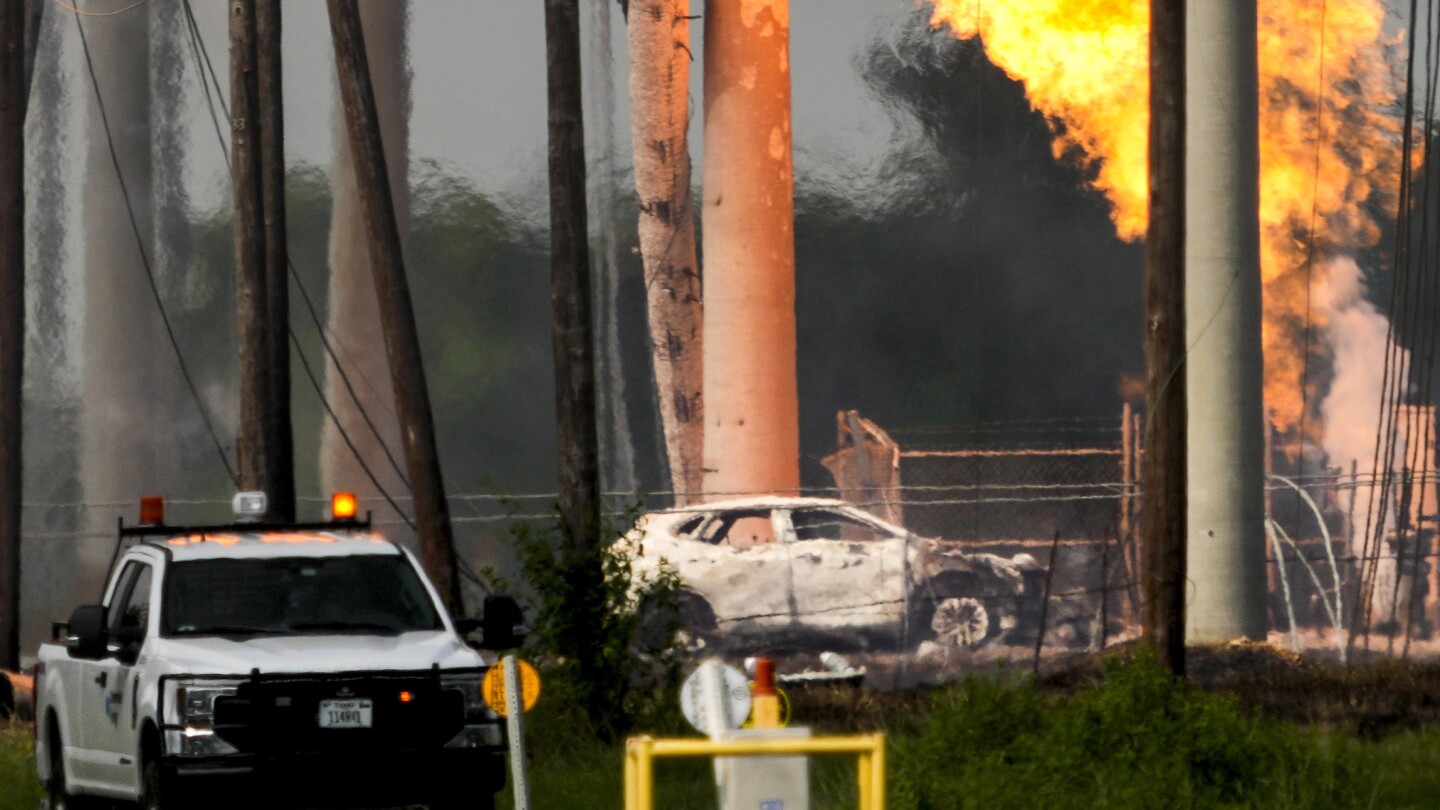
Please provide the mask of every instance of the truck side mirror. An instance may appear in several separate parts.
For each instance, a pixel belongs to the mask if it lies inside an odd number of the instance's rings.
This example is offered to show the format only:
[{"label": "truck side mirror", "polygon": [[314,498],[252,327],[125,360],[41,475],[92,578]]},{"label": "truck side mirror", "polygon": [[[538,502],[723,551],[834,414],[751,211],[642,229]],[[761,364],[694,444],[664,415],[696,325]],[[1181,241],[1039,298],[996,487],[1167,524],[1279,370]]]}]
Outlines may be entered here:
[{"label": "truck side mirror", "polygon": [[484,648],[494,650],[505,650],[519,648],[524,642],[524,615],[517,601],[511,596],[488,596],[484,598],[483,617],[480,624],[481,636],[481,644]]},{"label": "truck side mirror", "polygon": [[116,656],[124,666],[132,666],[138,659],[141,648],[145,639],[145,631],[143,627],[122,627],[115,632],[114,640],[117,645]]},{"label": "truck side mirror", "polygon": [[84,660],[98,660],[107,656],[105,620],[106,610],[102,605],[85,605],[75,609],[69,620],[66,641],[67,649],[72,657]]}]

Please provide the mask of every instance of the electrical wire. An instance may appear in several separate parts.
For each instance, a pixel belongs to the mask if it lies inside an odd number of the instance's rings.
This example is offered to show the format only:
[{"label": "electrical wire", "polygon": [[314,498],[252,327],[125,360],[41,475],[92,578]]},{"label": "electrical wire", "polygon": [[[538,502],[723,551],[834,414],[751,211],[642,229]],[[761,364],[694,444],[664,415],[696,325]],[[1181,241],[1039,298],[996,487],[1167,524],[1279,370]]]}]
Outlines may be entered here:
[{"label": "electrical wire", "polygon": [[[1318,213],[1318,197],[1322,150],[1325,137],[1324,118],[1326,95],[1325,79],[1326,39],[1326,28],[1328,12],[1328,0],[1322,0],[1319,23],[1318,70],[1316,89],[1315,114],[1316,135],[1312,179],[1312,199],[1305,259],[1305,305],[1303,327],[1302,371],[1299,388],[1301,403],[1298,437],[1301,449],[1297,454],[1297,473],[1303,474],[1305,465],[1304,450],[1308,412],[1308,378],[1313,327],[1312,316],[1313,271],[1316,251],[1316,237]],[[1298,519],[1300,506],[1297,502],[1292,519]]]},{"label": "electrical wire", "polygon": [[138,0],[132,4],[123,8],[117,10],[106,12],[92,12],[84,11],[75,6],[66,3],[61,0],[52,0],[56,5],[65,10],[69,11],[78,16],[101,18],[118,16],[134,10],[147,3],[149,0]]},{"label": "electrical wire", "polygon": [[354,456],[371,483],[411,530],[416,530],[416,526],[412,519],[402,510],[396,501],[381,484],[354,445],[347,432],[340,426],[338,418],[330,404],[320,392],[321,387],[309,361],[301,349],[298,339],[292,330],[289,335],[306,374],[320,398],[321,403],[336,425],[343,440]]},{"label": "electrical wire", "polygon": [[158,287],[145,246],[145,241],[139,226],[119,159],[100,87],[80,14],[76,13],[75,19],[86,66],[94,93],[111,160],[122,195],[148,285],[159,312],[167,338],[173,350],[183,378],[225,470],[235,486],[239,487],[239,480],[225,452],[223,445],[204,405],[184,357]]},{"label": "electrical wire", "polygon": [[[406,489],[410,488],[408,475],[393,453],[359,397],[343,364],[326,334],[326,330],[319,317],[317,308],[295,265],[287,256],[287,268],[300,293],[323,346],[331,360],[349,396],[399,479]],[[215,108],[217,104],[227,119],[230,114],[220,83],[197,23],[194,18],[190,0],[183,0],[193,52],[196,58],[198,71],[227,169],[233,175],[228,147],[221,129]],[[317,380],[313,380],[316,390],[346,444],[359,460],[358,450],[331,407]],[[206,79],[206,70],[216,89],[213,97]],[[393,501],[388,493],[380,490],[387,500]],[[303,353],[296,341],[297,352]]]}]

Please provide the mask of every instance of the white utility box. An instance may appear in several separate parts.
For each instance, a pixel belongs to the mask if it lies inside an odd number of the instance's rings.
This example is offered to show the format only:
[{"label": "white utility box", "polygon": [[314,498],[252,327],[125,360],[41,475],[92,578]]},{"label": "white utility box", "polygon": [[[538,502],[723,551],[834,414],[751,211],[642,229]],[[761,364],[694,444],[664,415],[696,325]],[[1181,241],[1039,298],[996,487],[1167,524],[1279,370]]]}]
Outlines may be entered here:
[{"label": "white utility box", "polygon": [[[719,757],[721,810],[810,810],[809,756],[788,756]],[[727,732],[724,736],[725,740],[764,739],[808,739],[812,735],[809,728],[781,728],[777,729],[739,729]]]}]

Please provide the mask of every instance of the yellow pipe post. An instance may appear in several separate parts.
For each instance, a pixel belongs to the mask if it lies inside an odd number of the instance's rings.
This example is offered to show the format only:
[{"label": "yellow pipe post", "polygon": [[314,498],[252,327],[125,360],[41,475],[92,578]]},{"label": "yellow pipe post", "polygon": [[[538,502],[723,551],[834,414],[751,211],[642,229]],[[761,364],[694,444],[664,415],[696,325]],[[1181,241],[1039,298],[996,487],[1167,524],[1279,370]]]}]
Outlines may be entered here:
[{"label": "yellow pipe post", "polygon": [[636,767],[636,758],[634,753],[633,740],[627,742],[624,758],[624,810],[637,810],[638,804],[636,793],[637,788]]},{"label": "yellow pipe post", "polygon": [[770,739],[734,739],[715,741],[704,739],[657,739],[642,735],[627,740],[625,767],[625,810],[654,810],[653,759],[662,757],[751,756],[830,754],[856,754],[858,798],[861,810],[884,810],[885,782],[884,735],[878,733],[845,737]]},{"label": "yellow pipe post", "polygon": [[638,787],[637,798],[637,810],[653,810],[654,805],[653,788],[653,740],[648,737],[642,737],[639,741],[636,769],[636,775]]},{"label": "yellow pipe post", "polygon": [[871,782],[872,797],[870,806],[870,810],[884,810],[886,802],[885,787],[885,771],[886,763],[885,740],[881,735],[876,741],[876,746],[873,753],[869,758],[872,775]]},{"label": "yellow pipe post", "polygon": [[872,791],[871,782],[873,775],[870,765],[872,755],[867,752],[863,752],[857,756],[857,797],[861,810],[874,810],[872,806]]}]

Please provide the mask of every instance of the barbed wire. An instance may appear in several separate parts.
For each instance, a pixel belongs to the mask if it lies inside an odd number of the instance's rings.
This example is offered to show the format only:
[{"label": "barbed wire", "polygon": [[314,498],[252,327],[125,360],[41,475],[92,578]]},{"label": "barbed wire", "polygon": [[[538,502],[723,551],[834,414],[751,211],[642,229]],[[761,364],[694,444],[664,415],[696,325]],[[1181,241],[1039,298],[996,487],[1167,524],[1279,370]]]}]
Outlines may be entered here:
[{"label": "barbed wire", "polygon": [[[875,487],[875,491],[892,489],[907,493],[920,492],[1008,491],[1047,492],[1102,490],[1112,493],[1109,497],[1136,497],[1144,482],[1137,480],[1042,484],[1015,482],[944,484],[905,484],[895,488]],[[799,496],[777,496],[771,491],[739,490],[715,492],[693,492],[678,490],[615,490],[602,492],[602,497],[643,502],[648,500],[699,497],[715,499],[822,497],[837,501],[842,491],[837,487],[801,487]],[[1333,471],[1292,477],[1292,480],[1318,490],[1345,490],[1379,485],[1395,473],[1373,473],[1355,474]],[[559,501],[559,492],[528,492],[516,493],[471,492],[448,494],[447,499],[453,502],[477,501],[498,503],[537,500]],[[139,501],[49,501],[23,503],[24,508],[39,509],[75,508],[96,509],[122,509],[135,507]],[[165,498],[165,504],[181,506],[229,506],[230,498]],[[1430,470],[1409,475],[1407,481],[1412,484],[1440,483],[1440,470]],[[324,505],[332,499],[327,495],[300,495],[296,501]],[[1267,483],[1265,491],[1288,491],[1290,487],[1280,483]],[[411,496],[405,495],[393,498],[399,503],[411,502]],[[907,501],[899,503],[932,504],[940,501]],[[853,505],[880,505],[880,502],[862,502]],[[695,507],[701,509],[713,508],[702,504]],[[897,503],[892,499],[883,503]]]}]

